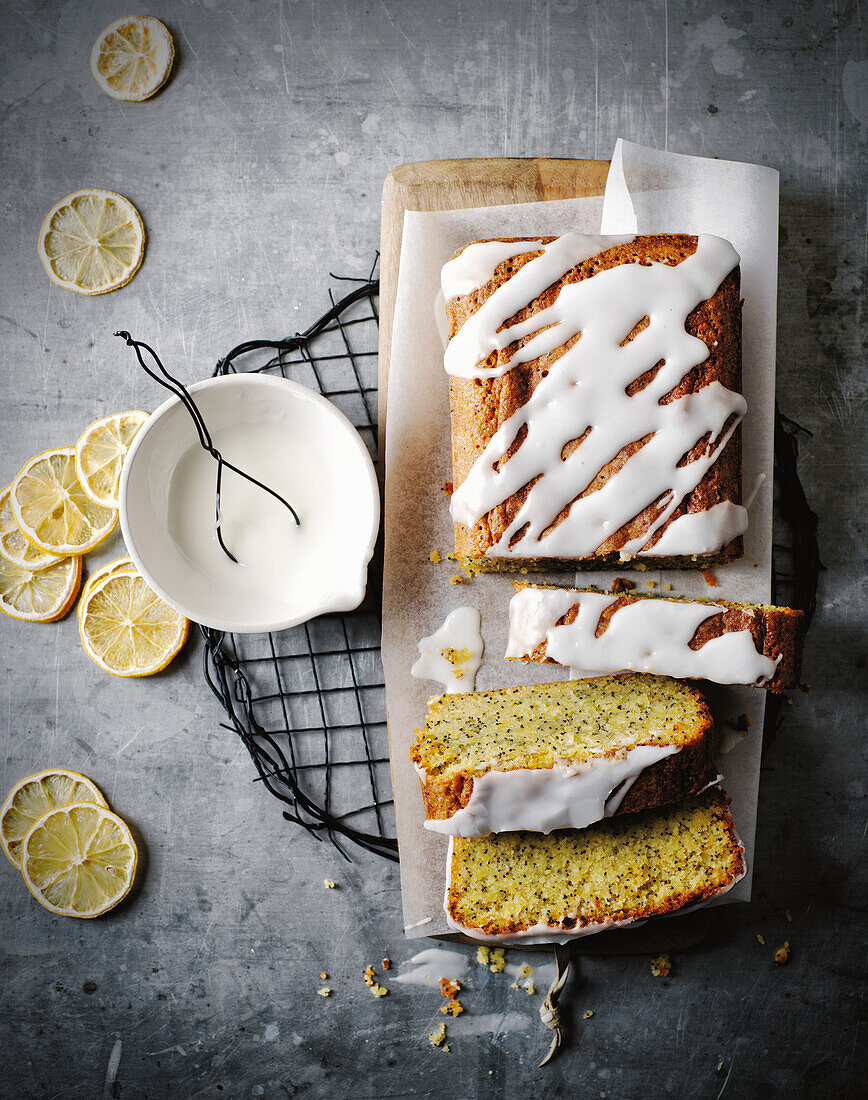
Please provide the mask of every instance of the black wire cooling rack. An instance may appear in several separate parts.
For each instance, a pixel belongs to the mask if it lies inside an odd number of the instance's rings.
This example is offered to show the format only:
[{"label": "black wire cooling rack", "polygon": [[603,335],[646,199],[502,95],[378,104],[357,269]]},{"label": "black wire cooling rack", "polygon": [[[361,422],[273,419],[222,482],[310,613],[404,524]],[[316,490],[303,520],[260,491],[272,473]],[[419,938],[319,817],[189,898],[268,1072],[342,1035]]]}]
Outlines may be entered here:
[{"label": "black wire cooling rack", "polygon": [[[381,549],[379,545],[370,566],[366,601],[354,612],[324,616],[289,630],[262,635],[230,634],[203,627],[206,679],[228,715],[227,727],[240,735],[266,788],[285,805],[284,816],[320,839],[326,834],[347,859],[342,840],[350,840],[370,851],[393,860],[398,858],[389,770],[384,683],[380,652]],[[374,278],[375,264],[368,279],[346,281],[357,285],[338,300],[330,289],[330,309],[305,331],[278,341],[256,340],[238,345],[217,363],[215,375],[247,370],[278,373],[325,395],[347,415],[364,439],[375,464],[377,460],[376,418],[379,281]],[[820,564],[816,539],[817,518],[809,506],[798,476],[798,447],[805,430],[775,409],[775,535],[772,598],[805,610],[809,622],[814,610]],[[780,719],[780,696],[770,695],[767,706],[766,730],[775,730]],[[252,361],[255,352],[272,352],[265,363]]]},{"label": "black wire cooling rack", "polygon": [[[323,616],[289,630],[260,635],[232,634],[203,628],[206,679],[226,710],[230,727],[242,738],[267,789],[285,804],[284,816],[320,838],[325,833],[345,856],[343,837],[371,851],[397,861],[385,715],[385,694],[380,652],[381,551],[379,545],[370,566],[365,602],[354,612]],[[276,373],[321,393],[340,408],[360,432],[375,463],[377,459],[376,418],[379,281],[373,277],[376,264],[367,280],[345,280],[358,284],[338,301],[330,290],[331,307],[306,331],[278,341],[249,341],[238,346],[218,362],[215,375],[247,370]],[[273,352],[265,363],[251,361],[254,352]]]}]

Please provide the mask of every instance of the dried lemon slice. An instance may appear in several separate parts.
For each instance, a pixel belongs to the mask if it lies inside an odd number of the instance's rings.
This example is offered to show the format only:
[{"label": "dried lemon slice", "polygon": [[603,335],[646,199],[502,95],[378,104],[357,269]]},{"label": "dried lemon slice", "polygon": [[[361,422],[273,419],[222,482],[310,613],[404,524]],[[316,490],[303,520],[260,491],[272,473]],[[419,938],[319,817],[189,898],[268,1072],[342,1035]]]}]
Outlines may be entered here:
[{"label": "dried lemon slice", "polygon": [[104,29],[93,46],[90,62],[92,75],[104,92],[113,98],[128,101],[143,101],[156,93],[168,79],[174,61],[174,43],[168,28],[154,17],[132,15],[117,20]]},{"label": "dried lemon slice", "polygon": [[75,802],[94,802],[107,808],[107,803],[101,792],[91,780],[80,774],[67,769],[51,768],[22,780],[12,789],[0,811],[0,842],[6,855],[15,866],[21,869],[21,851],[22,841],[33,825],[49,810]]},{"label": "dried lemon slice", "polygon": [[59,554],[82,554],[93,549],[113,531],[118,521],[118,510],[102,507],[91,500],[78,479],[74,448],[59,448],[44,452],[30,460],[11,484],[11,501],[17,524],[27,539],[44,551]]},{"label": "dried lemon slice", "polygon": [[36,571],[17,565],[0,554],[0,611],[13,618],[34,622],[51,622],[60,619],[69,611],[78,593],[82,571],[82,560],[80,556],[55,559],[55,564]]},{"label": "dried lemon slice", "polygon": [[39,240],[39,254],[48,275],[56,284],[86,295],[99,295],[118,289],[130,281],[140,266],[144,254],[145,230],[141,217],[131,202],[121,195],[105,190],[86,189],[68,195],[53,207],[42,224]]},{"label": "dried lemon slice", "polygon": [[0,553],[13,563],[31,571],[38,571],[58,562],[60,555],[52,554],[39,549],[27,540],[17,523],[11,504],[11,485],[7,485],[4,489],[0,490]]},{"label": "dried lemon slice", "polygon": [[85,918],[99,916],[115,906],[126,896],[132,885],[137,864],[137,850],[131,831],[124,821],[105,807],[90,801],[80,801],[49,810],[27,832],[21,844],[21,868],[27,885],[33,895],[44,907],[57,914]]},{"label": "dried lemon slice", "polygon": [[77,442],[75,450],[76,471],[82,486],[89,497],[96,503],[108,508],[118,508],[118,489],[124,460],[134,438],[150,415],[140,410],[115,414],[99,419],[87,427]]},{"label": "dried lemon slice", "polygon": [[80,601],[78,610],[80,635],[85,651],[102,669],[120,677],[148,676],[165,668],[181,649],[186,639],[189,625],[187,619],[159,598],[135,570],[113,572],[99,583],[92,585]]}]

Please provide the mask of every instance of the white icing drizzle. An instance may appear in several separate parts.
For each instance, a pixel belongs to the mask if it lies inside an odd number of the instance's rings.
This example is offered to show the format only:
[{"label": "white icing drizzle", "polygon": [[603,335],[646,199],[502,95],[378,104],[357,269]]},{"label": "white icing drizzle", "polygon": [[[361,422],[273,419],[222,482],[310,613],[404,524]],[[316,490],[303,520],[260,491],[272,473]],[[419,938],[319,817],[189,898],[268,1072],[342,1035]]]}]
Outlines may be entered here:
[{"label": "white icing drizzle", "polygon": [[467,295],[484,286],[490,281],[499,265],[515,256],[538,250],[545,246],[541,240],[527,240],[510,242],[498,241],[477,242],[469,245],[456,257],[445,264],[441,270],[441,290],[446,301],[459,296]]},{"label": "white icing drizzle", "polygon": [[[576,926],[572,928],[564,928],[563,923],[551,924],[540,922],[517,933],[494,935],[484,933],[475,928],[461,924],[453,919],[448,909],[448,899],[454,838],[450,837],[447,861],[447,882],[444,903],[447,924],[454,931],[462,933],[479,942],[503,944],[529,944],[552,943],[566,944],[578,938],[616,928],[631,925],[637,927],[645,922],[647,918],[618,920],[607,918],[602,921]],[[744,859],[744,848],[739,840],[739,847],[742,854],[743,871],[702,901],[675,911],[672,915],[683,914],[708,905],[712,900],[725,894],[739,882],[747,872],[747,865]],[[578,920],[579,913],[576,909],[567,917]]]},{"label": "white icing drizzle", "polygon": [[[697,651],[688,646],[701,622],[727,609],[723,605],[658,598],[639,599],[623,605],[613,613],[605,630],[599,637],[594,636],[601,614],[620,597],[616,595],[568,590],[523,588],[510,600],[510,624],[507,657],[528,657],[537,646],[545,642],[547,656],[566,667],[610,673],[626,670],[685,678],[700,678],[723,684],[763,684],[773,677],[781,656],[772,659],[757,651],[749,629],[729,632],[705,642]],[[557,620],[576,604],[579,609],[574,623],[557,626]]]},{"label": "white icing drizzle", "polygon": [[656,545],[645,550],[640,550],[637,556],[681,556],[712,553],[724,546],[746,531],[748,526],[748,509],[728,501],[722,501],[703,512],[689,513],[676,518],[664,531]]},{"label": "white icing drizzle", "polygon": [[425,827],[432,831],[454,836],[471,837],[509,831],[523,830],[546,833],[563,828],[581,829],[615,813],[639,774],[647,767],[681,750],[679,745],[639,745],[611,757],[596,757],[583,762],[566,765],[560,764],[548,769],[518,769],[507,771],[490,771],[474,777],[472,792],[467,804],[446,820],[425,820]]},{"label": "white icing drizzle", "polygon": [[453,981],[462,978],[468,968],[468,955],[440,948],[430,948],[413,955],[410,961],[414,969],[401,973],[395,980],[399,983],[438,987],[441,977]]},{"label": "white icing drizzle", "polygon": [[[695,253],[674,266],[659,262],[623,264],[562,288],[552,306],[506,328],[506,322],[582,261],[634,237],[594,237],[573,233],[558,238],[493,292],[450,341],[443,360],[448,374],[464,378],[493,378],[581,337],[553,363],[528,400],[499,428],[451,499],[452,519],[469,526],[535,479],[519,512],[487,555],[494,557],[586,557],[648,506],[660,499],[661,511],[646,531],[623,546],[622,555],[637,555],[713,465],[747,409],[744,398],[715,381],[663,406],[658,401],[710,354],[705,344],[685,331],[686,318],[699,303],[711,297],[740,258],[728,242],[709,235],[699,236]],[[575,499],[624,447],[647,436],[651,437],[602,487],[580,499]],[[507,361],[492,369],[480,365],[490,354],[526,339]],[[645,388],[628,397],[627,387],[662,359],[663,365]],[[676,463],[708,433],[709,442],[701,456],[681,467]],[[526,436],[508,462],[500,460],[524,428]],[[650,323],[622,348],[621,343],[645,316]],[[589,433],[565,460],[561,456],[565,445]],[[725,511],[712,516],[712,527],[731,517]],[[550,526],[568,504],[570,512],[556,527]],[[719,531],[711,540],[718,549],[727,541]]]},{"label": "white icing drizzle", "polygon": [[448,693],[466,693],[474,690],[476,676],[482,661],[484,645],[481,633],[481,616],[477,607],[463,606],[452,611],[438,630],[432,635],[422,638],[418,644],[420,656],[410,670],[413,676],[422,679],[432,679],[440,681]]}]

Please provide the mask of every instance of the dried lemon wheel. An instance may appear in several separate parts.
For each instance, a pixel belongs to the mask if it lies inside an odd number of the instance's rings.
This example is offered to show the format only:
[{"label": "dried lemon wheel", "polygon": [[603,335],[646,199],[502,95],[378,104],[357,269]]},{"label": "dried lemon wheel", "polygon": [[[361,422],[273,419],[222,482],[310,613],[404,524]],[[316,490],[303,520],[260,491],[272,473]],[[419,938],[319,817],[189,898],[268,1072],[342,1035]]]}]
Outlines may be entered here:
[{"label": "dried lemon wheel", "polygon": [[80,601],[78,610],[80,634],[85,651],[103,669],[119,677],[148,676],[165,668],[182,648],[188,633],[188,621],[155,594],[137,571],[130,570],[112,573],[99,583],[92,585]]},{"label": "dried lemon wheel", "polygon": [[107,803],[101,792],[91,780],[81,774],[64,769],[52,768],[21,780],[12,790],[0,810],[0,842],[6,855],[16,867],[21,868],[21,851],[22,841],[33,825],[49,810],[75,802],[93,802],[107,808]]},{"label": "dried lemon wheel", "polygon": [[87,189],[69,195],[56,204],[46,217],[40,230],[39,253],[47,274],[56,284],[86,295],[99,295],[118,289],[130,281],[140,266],[144,254],[145,232],[141,216],[129,200],[111,191]]},{"label": "dried lemon wheel", "polygon": [[108,508],[118,508],[118,489],[124,460],[134,438],[147,419],[149,414],[139,411],[131,411],[112,415],[99,419],[87,427],[76,444],[75,453],[76,470],[80,483],[89,497],[96,503]]},{"label": "dried lemon wheel", "polygon": [[82,559],[78,556],[55,559],[55,564],[36,571],[17,565],[0,554],[0,611],[13,618],[35,622],[51,622],[60,619],[69,611],[78,593],[82,570]]},{"label": "dried lemon wheel", "polygon": [[27,538],[41,550],[58,554],[82,554],[93,549],[113,531],[118,521],[118,511],[100,506],[87,495],[76,473],[75,448],[59,448],[44,452],[30,460],[11,484],[11,502],[18,526]]},{"label": "dried lemon wheel", "polygon": [[92,49],[90,64],[92,74],[102,90],[113,98],[128,101],[143,101],[156,93],[168,79],[174,61],[174,44],[171,34],[164,24],[154,17],[132,15],[117,20],[103,30]]},{"label": "dried lemon wheel", "polygon": [[26,884],[34,896],[44,907],[57,914],[85,918],[99,916],[115,906],[126,896],[132,886],[137,863],[137,849],[129,828],[123,820],[105,807],[92,801],[81,801],[49,810],[37,820],[24,837],[21,847],[21,868]]},{"label": "dried lemon wheel", "polygon": [[38,571],[58,562],[60,555],[52,554],[39,549],[27,540],[17,523],[11,503],[11,485],[7,485],[4,489],[0,490],[0,553],[13,563],[31,571]]}]

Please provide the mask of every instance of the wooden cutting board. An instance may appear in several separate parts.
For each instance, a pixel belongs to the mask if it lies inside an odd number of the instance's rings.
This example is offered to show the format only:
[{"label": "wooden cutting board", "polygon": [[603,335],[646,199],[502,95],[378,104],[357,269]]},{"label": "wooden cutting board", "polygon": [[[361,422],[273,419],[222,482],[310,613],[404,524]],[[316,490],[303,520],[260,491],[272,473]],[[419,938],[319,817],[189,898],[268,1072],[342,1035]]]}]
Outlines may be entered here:
[{"label": "wooden cutting board", "polygon": [[477,158],[427,161],[404,164],[394,169],[385,179],[382,198],[378,406],[379,439],[382,459],[387,415],[387,395],[393,318],[397,288],[404,216],[405,211],[432,211],[555,200],[604,194],[609,161],[541,158]]},{"label": "wooden cutting board", "polygon": [[[392,328],[398,280],[404,213],[408,211],[434,211],[555,200],[604,194],[609,161],[536,158],[480,158],[415,162],[398,166],[385,178],[382,201],[378,399],[380,470],[384,469],[383,458],[387,417],[387,398]],[[649,954],[689,947],[705,938],[715,919],[714,911],[698,911],[659,924],[653,921],[634,930],[605,933],[578,940],[570,946],[574,954]],[[437,938],[473,942],[462,936],[446,936]]]}]

